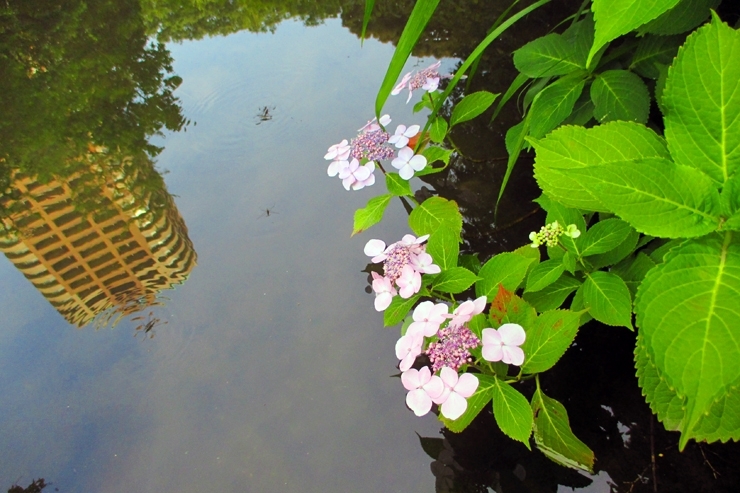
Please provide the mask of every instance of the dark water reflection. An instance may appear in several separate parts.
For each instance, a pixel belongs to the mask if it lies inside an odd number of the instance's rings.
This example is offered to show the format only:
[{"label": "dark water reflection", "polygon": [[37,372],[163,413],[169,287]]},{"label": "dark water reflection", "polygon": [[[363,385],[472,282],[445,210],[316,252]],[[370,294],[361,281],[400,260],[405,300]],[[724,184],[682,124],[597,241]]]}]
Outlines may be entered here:
[{"label": "dark water reflection", "polygon": [[[367,121],[394,46],[377,42],[396,40],[413,2],[378,2],[370,39],[360,48],[358,37],[364,2],[99,1],[58,4],[52,1],[6,2],[0,39],[3,55],[0,177],[3,181],[4,248],[11,261],[0,263],[0,437],[0,489],[41,476],[62,492],[177,491],[338,491],[584,491],[652,491],[652,485],[637,480],[650,462],[650,415],[637,390],[630,364],[631,334],[588,332],[543,384],[571,410],[574,431],[596,450],[598,476],[588,478],[555,465],[502,436],[485,412],[465,434],[443,434],[433,417],[417,418],[405,408],[393,351],[396,329],[385,330],[365,288],[363,244],[370,236],[390,241],[408,232],[401,203],[393,203],[386,221],[368,234],[349,239],[353,213],[380,190],[349,193],[325,175],[324,150]],[[521,245],[541,218],[529,202],[535,193],[525,158],[496,218],[491,207],[503,172],[503,130],[475,121],[456,129],[453,137],[461,150],[448,174],[430,177],[425,186],[458,201],[465,215],[465,248],[486,255]],[[507,4],[444,3],[418,53],[437,57],[464,56]],[[513,74],[506,53],[550,28],[559,5],[535,17],[484,57],[476,83],[501,92]],[[683,470],[700,485],[710,473],[699,457],[704,453],[731,484],[726,450],[714,447],[673,456],[661,473],[674,478]],[[72,329],[96,315],[106,317],[126,315],[114,330]],[[397,123],[422,123],[401,100],[391,99],[387,108]],[[79,310],[64,311],[50,293],[76,299]],[[659,443],[663,454],[676,452],[670,435]],[[24,263],[25,249],[38,249],[38,263]],[[80,295],[86,274],[99,291]],[[48,251],[60,255],[46,260],[37,239],[46,239]],[[585,355],[609,353],[615,360],[588,361]],[[161,46],[147,37],[156,31],[169,43]],[[60,292],[58,285],[78,280],[80,285]],[[631,435],[630,444],[620,443],[620,430]],[[442,68],[453,69],[457,61],[446,57]],[[584,380],[583,368],[599,368]]]}]

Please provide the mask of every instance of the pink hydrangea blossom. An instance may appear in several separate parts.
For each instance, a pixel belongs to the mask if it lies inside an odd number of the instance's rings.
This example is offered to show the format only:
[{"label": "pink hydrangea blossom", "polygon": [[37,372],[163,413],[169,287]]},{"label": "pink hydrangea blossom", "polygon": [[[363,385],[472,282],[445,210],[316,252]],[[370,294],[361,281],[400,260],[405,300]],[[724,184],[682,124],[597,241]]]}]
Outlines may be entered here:
[{"label": "pink hydrangea blossom", "polygon": [[408,370],[413,364],[417,356],[421,355],[424,338],[422,333],[416,330],[407,330],[406,334],[399,338],[395,346],[395,352],[397,357],[400,361],[399,368],[402,372]]},{"label": "pink hydrangea blossom", "polygon": [[337,176],[340,173],[345,169],[349,167],[349,161],[345,160],[335,160],[330,163],[327,170],[327,174],[331,177]]},{"label": "pink hydrangea blossom", "polygon": [[408,180],[413,176],[415,171],[421,171],[427,166],[427,159],[421,154],[414,155],[414,151],[409,147],[405,147],[398,152],[398,157],[394,159],[391,163],[392,166],[399,170],[399,175],[403,180]]},{"label": "pink hydrangea blossom", "polygon": [[482,296],[473,301],[469,300],[464,302],[456,308],[450,316],[451,320],[450,325],[456,324],[457,325],[462,325],[470,321],[474,315],[482,313],[485,308],[487,300],[486,296]]},{"label": "pink hydrangea blossom", "polygon": [[373,119],[369,121],[362,127],[357,132],[372,132],[382,129],[381,125],[384,127],[391,123],[391,117],[387,114],[381,116],[380,120],[374,117]]},{"label": "pink hydrangea blossom", "polygon": [[350,154],[350,146],[345,138],[340,143],[333,145],[329,148],[327,154],[323,157],[328,160],[335,160],[346,161]]},{"label": "pink hydrangea blossom", "polygon": [[459,418],[464,413],[467,408],[467,398],[471,397],[475,392],[479,384],[477,377],[470,373],[465,373],[460,375],[454,370],[448,367],[443,367],[440,372],[440,377],[445,386],[444,390],[440,396],[432,399],[435,404],[441,404],[440,411],[445,418],[452,420]]},{"label": "pink hydrangea blossom", "polygon": [[377,311],[384,311],[390,304],[393,297],[397,292],[390,280],[385,277],[381,276],[375,272],[372,272],[373,281],[372,282],[372,288],[376,295],[374,306]]},{"label": "pink hydrangea blossom", "polygon": [[350,187],[354,190],[358,190],[370,185],[374,184],[375,180],[374,173],[375,165],[373,161],[370,161],[363,165],[360,165],[358,160],[353,158],[349,163],[348,166],[339,170],[338,175],[342,182],[345,189],[350,191]]},{"label": "pink hydrangea blossom", "polygon": [[396,283],[399,288],[399,294],[402,298],[407,299],[411,297],[421,289],[421,277],[420,273],[414,270],[412,266],[407,264],[402,269],[400,274],[396,280]]},{"label": "pink hydrangea blossom", "polygon": [[438,70],[441,65],[441,60],[424,69],[419,71],[412,76],[411,72],[405,74],[399,83],[394,88],[391,92],[392,95],[398,95],[404,88],[408,88],[409,92],[407,103],[410,101],[413,91],[421,88],[428,92],[437,91],[441,78],[449,78],[452,76],[446,75],[443,76],[439,74]]},{"label": "pink hydrangea blossom", "polygon": [[483,341],[482,354],[483,358],[491,362],[503,361],[504,363],[519,366],[523,364],[525,356],[523,350],[519,347],[525,342],[526,334],[522,326],[512,323],[506,323],[497,329],[487,328],[482,330],[482,343]]},{"label": "pink hydrangea blossom", "polygon": [[446,319],[445,315],[447,315],[449,308],[446,304],[442,303],[435,304],[430,301],[424,301],[415,308],[412,316],[414,321],[410,324],[409,329],[413,328],[422,332],[425,337],[431,337],[437,334],[440,326]]},{"label": "pink hydrangea blossom", "polygon": [[412,256],[410,260],[412,265],[416,271],[425,274],[436,274],[441,272],[441,268],[437,265],[433,263],[433,258],[429,254],[425,252],[418,253],[420,254]]},{"label": "pink hydrangea blossom", "polygon": [[408,391],[406,398],[407,406],[418,416],[423,416],[429,412],[433,403],[432,399],[437,398],[443,393],[445,386],[440,376],[432,375],[428,367],[424,367],[418,370],[412,368],[402,372],[401,379],[403,385]]},{"label": "pink hydrangea blossom", "polygon": [[419,133],[420,127],[419,125],[412,125],[408,127],[399,124],[394,134],[389,138],[388,142],[394,145],[399,149],[407,146],[409,139],[415,136]]}]

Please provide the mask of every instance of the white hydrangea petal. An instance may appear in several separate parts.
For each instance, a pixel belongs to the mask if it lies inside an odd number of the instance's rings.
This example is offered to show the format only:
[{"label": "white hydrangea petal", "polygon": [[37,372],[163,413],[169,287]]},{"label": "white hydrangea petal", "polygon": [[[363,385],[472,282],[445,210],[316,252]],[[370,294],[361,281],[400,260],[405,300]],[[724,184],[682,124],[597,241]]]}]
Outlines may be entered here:
[{"label": "white hydrangea petal", "polygon": [[452,392],[447,399],[442,405],[440,409],[442,415],[448,419],[453,420],[457,419],[464,413],[467,408],[467,403],[466,399],[455,392]]},{"label": "white hydrangea petal", "polygon": [[503,343],[509,346],[519,346],[524,343],[526,336],[524,329],[519,324],[507,323],[498,328],[498,332],[500,335]]}]

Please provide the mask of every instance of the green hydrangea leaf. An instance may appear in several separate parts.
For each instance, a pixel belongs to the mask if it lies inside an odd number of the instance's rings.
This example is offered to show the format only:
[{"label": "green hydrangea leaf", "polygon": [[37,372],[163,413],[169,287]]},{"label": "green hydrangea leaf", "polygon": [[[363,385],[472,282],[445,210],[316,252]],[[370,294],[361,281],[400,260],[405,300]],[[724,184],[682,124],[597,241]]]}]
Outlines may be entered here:
[{"label": "green hydrangea leaf", "polygon": [[525,327],[526,339],[522,347],[525,354],[525,359],[522,367],[523,373],[538,373],[546,371],[555,365],[572,343],[577,333],[579,327],[580,313],[567,310],[551,310],[540,314],[532,327]]},{"label": "green hydrangea leaf", "polygon": [[720,4],[721,0],[680,0],[677,5],[654,20],[642,26],[638,31],[640,34],[651,33],[661,35],[670,35],[683,33],[691,30],[700,25],[710,17],[710,10],[715,8]]},{"label": "green hydrangea leaf", "polygon": [[571,275],[567,273],[565,273],[553,283],[538,291],[534,292],[525,292],[522,297],[540,312],[555,309],[560,307],[568,296],[580,286],[581,282]]},{"label": "green hydrangea leaf", "polygon": [[736,171],[740,165],[740,33],[715,17],[711,24],[705,25],[690,35],[679,51],[675,63],[670,68],[662,99],[665,110],[665,133],[670,151],[676,163],[698,168],[709,176],[719,185],[724,184]]},{"label": "green hydrangea leaf", "polygon": [[[444,149],[438,146],[430,146],[425,148],[422,154],[427,160],[427,166],[420,171],[415,173],[415,176],[422,176],[434,173],[437,173],[443,170],[449,165],[449,161],[452,151],[449,149]],[[444,164],[443,166],[433,167],[433,164],[438,161],[442,161]]]},{"label": "green hydrangea leaf", "polygon": [[685,36],[668,36],[648,35],[641,38],[631,61],[629,68],[644,77],[657,80],[660,76],[660,71],[657,65],[665,65],[666,67],[671,64],[679,48],[685,40]]},{"label": "green hydrangea leaf", "polygon": [[435,196],[427,199],[411,212],[409,216],[409,225],[412,230],[418,236],[434,233],[441,225],[449,228],[459,236],[462,229],[462,217],[456,202]]},{"label": "green hydrangea leaf", "polygon": [[448,127],[448,123],[444,118],[440,117],[436,117],[432,122],[429,131],[429,136],[431,141],[437,143],[443,142],[447,134]]},{"label": "green hydrangea leaf", "polygon": [[694,168],[678,165],[666,159],[653,158],[568,170],[565,174],[599,199],[608,210],[615,213],[638,231],[648,235],[672,238],[702,236],[717,229],[720,221],[720,206],[719,193],[709,177]]},{"label": "green hydrangea leaf", "polygon": [[389,173],[391,172],[385,174],[386,180],[386,185],[388,190],[391,195],[398,196],[412,196],[413,194],[409,184],[408,180],[404,180],[398,173]]},{"label": "green hydrangea leaf", "polygon": [[362,232],[381,221],[385,210],[390,202],[393,195],[389,194],[384,194],[370,199],[365,207],[357,210],[354,215],[354,224],[352,234],[352,236],[361,232]]},{"label": "green hydrangea leaf", "polygon": [[[693,435],[700,421],[711,409],[714,404],[736,392],[740,376],[740,305],[737,300],[740,289],[740,242],[733,240],[733,233],[727,232],[685,242],[666,253],[665,261],[649,271],[638,290],[635,306],[638,324],[650,357],[659,373],[676,393],[686,399],[686,415],[680,426],[681,436],[679,445],[681,450]],[[738,431],[726,430],[725,438]]]},{"label": "green hydrangea leaf", "polygon": [[386,327],[394,325],[402,321],[411,310],[421,297],[420,293],[417,294],[407,299],[403,299],[398,295],[394,296],[390,304],[384,312],[384,326]]},{"label": "green hydrangea leaf", "polygon": [[522,442],[530,450],[529,438],[532,432],[533,424],[533,412],[526,398],[509,384],[497,378],[492,391],[494,417],[501,431],[512,439]]},{"label": "green hydrangea leaf", "polygon": [[499,94],[494,94],[487,91],[478,91],[467,95],[458,103],[454,106],[450,119],[450,127],[472,119],[478,116],[487,110],[495,100]]},{"label": "green hydrangea leaf", "polygon": [[594,104],[594,117],[601,123],[619,120],[639,122],[643,124],[647,122],[650,104],[650,97],[647,86],[638,75],[626,70],[608,70],[598,75],[593,83],[590,90],[591,98]]},{"label": "green hydrangea leaf", "polygon": [[639,332],[635,349],[635,362],[637,373],[638,383],[649,406],[668,431],[678,431],[684,416],[684,401],[660,374],[657,368],[649,358],[648,349],[642,336]]},{"label": "green hydrangea leaf", "polygon": [[612,273],[601,271],[597,271],[589,274],[583,286],[583,296],[584,306],[589,309],[589,314],[599,321],[607,325],[627,327],[632,330],[632,301],[629,289],[620,277]]},{"label": "green hydrangea leaf", "polygon": [[600,49],[611,41],[622,35],[629,33],[644,24],[656,18],[676,5],[680,0],[593,0],[592,9],[594,16],[596,32],[594,42],[589,53],[588,64],[590,65],[593,58]]},{"label": "green hydrangea leaf", "polygon": [[432,256],[435,264],[439,266],[443,270],[447,270],[456,267],[459,254],[460,235],[454,229],[446,227],[441,227],[431,234],[427,243],[426,252]]},{"label": "green hydrangea leaf", "polygon": [[499,283],[505,289],[509,291],[515,290],[523,280],[529,266],[533,259],[512,253],[506,252],[497,255],[488,260],[482,267],[478,274],[481,279],[475,283],[476,296],[479,297],[485,295],[489,300],[495,297],[499,289]]},{"label": "green hydrangea leaf", "polygon": [[610,272],[619,276],[629,288],[632,295],[636,295],[637,289],[649,271],[658,264],[643,252],[638,252],[636,256],[629,259],[613,267]]},{"label": "green hydrangea leaf", "polygon": [[586,232],[575,240],[583,257],[604,253],[613,249],[623,243],[634,230],[628,223],[619,219],[613,218],[598,222]]},{"label": "green hydrangea leaf", "polygon": [[513,61],[518,71],[531,78],[538,78],[569,74],[574,71],[585,68],[585,65],[580,65],[576,58],[576,52],[573,45],[560,34],[552,33],[536,39],[526,44],[514,52]]},{"label": "green hydrangea leaf", "polygon": [[532,398],[531,406],[534,417],[534,438],[536,446],[550,459],[561,465],[593,474],[594,454],[589,447],[576,437],[571,430],[566,409],[560,402],[547,396],[538,388]]},{"label": "green hydrangea leaf", "polygon": [[535,96],[529,111],[529,134],[535,138],[540,138],[555,128],[572,113],[575,103],[583,90],[585,82],[581,75],[570,77],[564,77],[549,85]]},{"label": "green hydrangea leaf", "polygon": [[562,34],[562,38],[569,44],[572,44],[573,56],[572,58],[579,67],[585,69],[588,58],[589,51],[594,42],[595,26],[593,16],[589,11],[579,21],[573,24]]},{"label": "green hydrangea leaf", "polygon": [[601,254],[593,255],[588,257],[588,262],[592,269],[598,269],[616,264],[634,252],[637,246],[640,235],[637,231],[630,227],[629,233],[625,239],[617,246],[611,250]]},{"label": "green hydrangea leaf", "polygon": [[586,210],[599,211],[607,211],[607,209],[594,194],[566,175],[568,170],[594,166],[635,159],[655,157],[671,158],[664,141],[653,131],[636,123],[617,121],[587,129],[577,126],[564,126],[555,130],[544,139],[538,140],[530,140],[536,151],[535,166],[535,176],[541,189],[550,197],[570,207]]},{"label": "green hydrangea leaf", "polygon": [[539,263],[529,272],[525,292],[533,292],[541,290],[555,282],[564,273],[565,269],[561,261],[552,259]]},{"label": "green hydrangea leaf", "polygon": [[432,288],[437,291],[454,294],[463,292],[469,288],[478,278],[474,273],[462,267],[454,267],[443,271],[435,277],[432,283]]}]

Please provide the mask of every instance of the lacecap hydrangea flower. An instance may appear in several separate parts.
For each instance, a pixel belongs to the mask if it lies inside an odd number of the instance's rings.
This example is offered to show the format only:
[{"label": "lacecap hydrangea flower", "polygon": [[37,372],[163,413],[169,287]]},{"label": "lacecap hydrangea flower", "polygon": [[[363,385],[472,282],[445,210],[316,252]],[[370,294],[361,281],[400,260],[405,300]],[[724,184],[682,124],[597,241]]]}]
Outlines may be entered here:
[{"label": "lacecap hydrangea flower", "polygon": [[398,294],[405,299],[409,298],[421,290],[421,273],[437,273],[441,271],[440,267],[431,263],[426,257],[418,258],[426,254],[424,243],[429,236],[428,234],[418,238],[410,234],[404,236],[401,241],[396,242],[388,246],[380,239],[370,239],[365,246],[364,253],[372,258],[372,262],[376,263],[383,262],[384,275],[380,276],[376,273],[373,277],[373,289],[376,294],[375,309],[382,312],[389,306],[397,288]]},{"label": "lacecap hydrangea flower", "polygon": [[[392,160],[391,164],[399,170],[399,175],[404,179],[408,180],[417,172],[422,170],[427,164],[426,158],[421,155],[415,155],[413,149],[408,145],[413,145],[419,132],[419,125],[414,125],[407,127],[403,125],[398,126],[394,135],[391,135],[383,128],[391,122],[390,115],[383,115],[379,120],[373,119],[357,131],[358,135],[350,141],[344,139],[340,142],[329,147],[324,158],[331,161],[327,169],[327,174],[331,177],[338,176],[347,190],[358,190],[371,185],[375,183],[374,171],[377,163],[384,160]],[[396,148],[400,149],[396,155]]]}]

